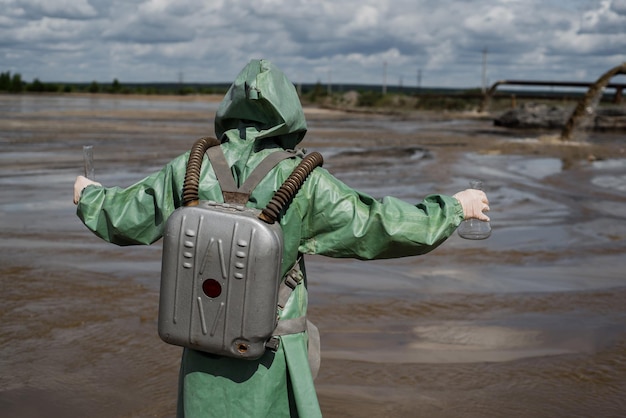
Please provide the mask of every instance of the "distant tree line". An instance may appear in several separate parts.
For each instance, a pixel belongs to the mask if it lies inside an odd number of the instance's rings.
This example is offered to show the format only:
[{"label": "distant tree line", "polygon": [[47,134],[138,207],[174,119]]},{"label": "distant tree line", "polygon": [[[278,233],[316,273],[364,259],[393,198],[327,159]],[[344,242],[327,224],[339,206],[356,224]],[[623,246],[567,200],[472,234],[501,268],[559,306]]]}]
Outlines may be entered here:
[{"label": "distant tree line", "polygon": [[100,83],[96,81],[89,83],[46,83],[36,78],[30,83],[23,80],[21,74],[8,71],[0,74],[0,93],[9,93],[13,94],[26,93],[83,93],[132,94],[154,94],[177,95],[208,94],[222,94],[226,92],[228,85],[222,84],[197,84],[189,83],[185,84],[177,83],[136,83],[122,84],[118,79],[114,79],[111,83]]},{"label": "distant tree line", "polygon": [[[478,89],[420,88],[401,86],[388,86],[384,94],[378,85],[340,85],[326,86],[319,82],[312,84],[305,84],[297,86],[303,104],[315,104],[335,108],[353,107],[368,108],[379,108],[395,110],[427,109],[456,111],[476,109],[481,104],[484,94]],[[87,83],[45,83],[36,78],[30,83],[24,81],[19,73],[3,72],[0,76],[0,93],[18,94],[23,93],[62,93],[172,95],[216,94],[223,95],[229,87],[230,83],[205,84],[201,83],[122,83],[116,78],[110,83],[101,83],[94,81]],[[508,108],[529,100],[566,102],[572,100],[578,100],[580,93],[571,92],[523,91],[508,92],[504,89],[492,98],[495,108]]]},{"label": "distant tree line", "polygon": [[13,75],[9,72],[0,73],[0,91],[12,93],[18,93],[22,92],[24,88],[24,84],[21,78],[21,74],[15,74]]}]

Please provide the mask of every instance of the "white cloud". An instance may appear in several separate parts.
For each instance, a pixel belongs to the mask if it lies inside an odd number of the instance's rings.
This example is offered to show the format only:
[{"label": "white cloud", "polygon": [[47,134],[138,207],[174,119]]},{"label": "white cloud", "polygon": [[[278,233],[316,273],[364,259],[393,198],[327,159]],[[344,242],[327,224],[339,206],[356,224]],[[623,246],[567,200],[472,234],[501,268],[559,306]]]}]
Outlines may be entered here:
[{"label": "white cloud", "polygon": [[97,10],[86,0],[3,0],[0,4],[6,12],[14,16],[30,20],[46,17],[53,18],[76,19],[87,19],[97,17]]},{"label": "white cloud", "polygon": [[416,71],[423,70],[423,85],[476,87],[481,83],[482,50],[488,49],[488,78],[493,81],[504,78],[555,79],[593,78],[626,59],[626,0],[592,2],[584,0],[346,0],[261,0],[251,3],[247,0],[199,2],[195,0],[0,0],[4,12],[0,19],[0,61],[11,66],[0,70],[20,71],[27,80],[35,75],[44,80],[109,80],[114,77],[124,81],[174,81],[182,71],[187,81],[229,81],[250,58],[266,57],[303,82],[332,79],[336,83],[381,83],[383,64],[386,60],[389,81],[405,80],[405,85],[415,85]]},{"label": "white cloud", "polygon": [[613,0],[611,6],[611,10],[617,14],[622,15],[626,15],[626,0]]},{"label": "white cloud", "polygon": [[158,15],[142,15],[119,19],[114,22],[101,33],[103,39],[126,43],[167,44],[167,43],[191,41],[195,38],[195,33],[191,30],[181,21],[172,20]]},{"label": "white cloud", "polygon": [[464,27],[478,34],[488,34],[491,36],[498,36],[509,37],[515,30],[516,16],[513,9],[501,6],[486,9],[484,14],[474,14],[467,17],[464,21]]},{"label": "white cloud", "polygon": [[591,10],[585,13],[583,23],[581,29],[581,33],[610,34],[622,34],[626,33],[626,0],[605,0],[601,2],[599,9]]},{"label": "white cloud", "polygon": [[45,17],[39,20],[26,21],[22,26],[17,27],[7,32],[7,36],[4,40],[9,40],[15,44],[20,48],[27,48],[32,47],[37,49],[50,48],[52,44],[60,42],[75,42],[79,45],[83,39],[81,36],[85,29],[85,24],[81,21]]},{"label": "white cloud", "polygon": [[357,31],[366,30],[379,26],[380,19],[379,12],[375,7],[367,5],[359,7],[356,12],[353,19],[347,26],[348,29]]}]

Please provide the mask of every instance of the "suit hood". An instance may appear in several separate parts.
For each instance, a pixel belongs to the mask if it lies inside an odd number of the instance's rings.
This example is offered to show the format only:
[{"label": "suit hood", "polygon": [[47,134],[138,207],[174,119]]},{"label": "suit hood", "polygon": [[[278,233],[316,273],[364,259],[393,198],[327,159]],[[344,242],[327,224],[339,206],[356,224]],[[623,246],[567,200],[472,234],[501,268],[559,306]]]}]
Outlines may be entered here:
[{"label": "suit hood", "polygon": [[226,94],[216,113],[215,122],[215,132],[218,138],[223,142],[236,137],[245,140],[257,140],[271,138],[285,149],[293,149],[303,138],[307,129],[304,113],[298,95],[294,86],[287,78],[283,72],[270,62],[266,60],[251,60],[238,75]]}]

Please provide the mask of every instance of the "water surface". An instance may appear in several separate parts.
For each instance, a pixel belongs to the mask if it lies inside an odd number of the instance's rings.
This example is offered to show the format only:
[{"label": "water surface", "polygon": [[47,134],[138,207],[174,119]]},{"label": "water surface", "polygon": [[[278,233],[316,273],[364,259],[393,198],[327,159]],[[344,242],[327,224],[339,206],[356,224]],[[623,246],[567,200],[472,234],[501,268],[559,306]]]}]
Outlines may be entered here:
[{"label": "water surface", "polygon": [[[323,365],[316,383],[325,417],[373,416],[494,417],[625,416],[626,376],[626,162],[624,137],[594,133],[589,141],[611,147],[611,158],[569,158],[537,145],[537,152],[515,152],[520,143],[536,142],[536,138],[520,138],[481,119],[340,114],[307,110],[309,130],[303,146],[324,153],[325,167],[349,185],[380,198],[389,194],[415,203],[431,192],[452,194],[466,187],[470,179],[482,178],[491,201],[492,237],[484,241],[465,241],[456,235],[426,256],[370,262],[309,257],[310,317],[321,329]],[[74,177],[82,172],[82,145],[94,145],[96,178],[106,185],[129,186],[188,149],[197,137],[213,134],[212,120],[216,102],[186,99],[31,96],[0,96],[0,263],[3,300],[0,306],[0,408],[9,416],[174,417],[179,349],[160,342],[156,332],[161,245],[119,248],[101,241],[81,225],[71,201]]]}]

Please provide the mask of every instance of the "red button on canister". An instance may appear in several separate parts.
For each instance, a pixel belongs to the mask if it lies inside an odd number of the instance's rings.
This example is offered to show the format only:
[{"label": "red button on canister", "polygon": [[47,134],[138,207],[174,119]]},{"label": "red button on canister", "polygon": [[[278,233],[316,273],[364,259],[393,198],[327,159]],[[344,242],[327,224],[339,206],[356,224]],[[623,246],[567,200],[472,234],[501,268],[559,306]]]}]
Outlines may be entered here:
[{"label": "red button on canister", "polygon": [[208,279],[203,282],[202,287],[203,291],[205,295],[211,298],[215,298],[221,295],[222,287],[221,285],[217,280],[213,279]]}]

